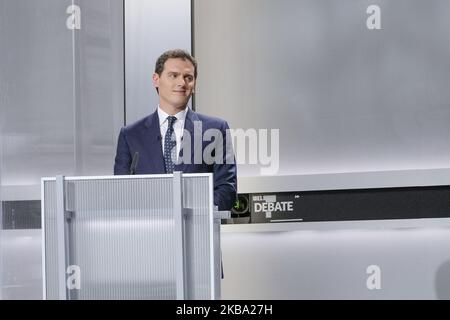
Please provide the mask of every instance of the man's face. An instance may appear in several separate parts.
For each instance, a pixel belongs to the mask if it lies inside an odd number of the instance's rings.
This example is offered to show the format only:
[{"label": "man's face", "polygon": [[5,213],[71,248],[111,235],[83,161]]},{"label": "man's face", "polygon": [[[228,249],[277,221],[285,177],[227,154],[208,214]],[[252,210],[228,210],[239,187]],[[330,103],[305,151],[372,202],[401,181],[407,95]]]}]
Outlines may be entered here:
[{"label": "man's face", "polygon": [[159,90],[160,106],[166,112],[174,114],[184,109],[185,109],[191,95],[194,91],[195,87],[194,68],[193,64],[188,60],[184,60],[177,58],[169,58],[165,63],[161,75],[153,74],[153,84]]}]

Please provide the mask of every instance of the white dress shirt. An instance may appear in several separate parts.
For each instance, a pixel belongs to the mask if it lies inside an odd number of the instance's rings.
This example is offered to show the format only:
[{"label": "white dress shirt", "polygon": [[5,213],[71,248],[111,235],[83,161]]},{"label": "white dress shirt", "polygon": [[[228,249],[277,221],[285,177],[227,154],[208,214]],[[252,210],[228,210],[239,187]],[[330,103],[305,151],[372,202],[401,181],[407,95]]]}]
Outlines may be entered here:
[{"label": "white dress shirt", "polygon": [[[177,153],[176,156],[176,160],[178,160],[179,155],[181,147],[181,144],[183,133],[185,121],[187,110],[187,108],[174,115],[177,119],[173,125],[174,131],[176,138],[176,149]],[[157,110],[159,119],[160,129],[162,140],[164,142],[165,137],[168,127],[168,119],[169,115],[161,109],[159,104]],[[162,151],[164,155],[164,143],[162,143]]]}]

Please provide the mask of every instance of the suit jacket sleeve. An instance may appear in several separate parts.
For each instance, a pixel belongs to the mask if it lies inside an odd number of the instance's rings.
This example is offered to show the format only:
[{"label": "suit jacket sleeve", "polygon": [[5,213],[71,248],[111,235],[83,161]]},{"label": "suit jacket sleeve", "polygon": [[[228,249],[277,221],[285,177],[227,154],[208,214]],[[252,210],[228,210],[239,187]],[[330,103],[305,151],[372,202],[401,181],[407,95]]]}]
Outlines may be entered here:
[{"label": "suit jacket sleeve", "polygon": [[130,150],[128,144],[126,140],[125,132],[124,128],[122,128],[119,135],[116,154],[114,168],[114,175],[125,175],[129,174],[130,170],[131,161],[132,161]]},{"label": "suit jacket sleeve", "polygon": [[221,129],[222,135],[224,137],[223,142],[223,159],[222,163],[214,163],[213,167],[214,181],[214,203],[218,206],[219,210],[230,210],[233,206],[237,198],[237,172],[234,154],[231,141],[231,137],[228,129],[229,129],[227,122],[224,122]]}]

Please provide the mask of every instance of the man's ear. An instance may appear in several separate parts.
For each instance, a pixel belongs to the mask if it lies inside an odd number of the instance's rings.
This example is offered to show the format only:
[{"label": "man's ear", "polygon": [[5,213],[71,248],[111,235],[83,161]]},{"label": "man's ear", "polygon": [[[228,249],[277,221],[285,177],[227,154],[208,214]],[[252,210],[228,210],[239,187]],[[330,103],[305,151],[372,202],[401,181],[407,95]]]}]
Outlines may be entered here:
[{"label": "man's ear", "polygon": [[158,88],[159,86],[159,75],[156,73],[154,73],[152,77],[152,81],[155,88]]}]

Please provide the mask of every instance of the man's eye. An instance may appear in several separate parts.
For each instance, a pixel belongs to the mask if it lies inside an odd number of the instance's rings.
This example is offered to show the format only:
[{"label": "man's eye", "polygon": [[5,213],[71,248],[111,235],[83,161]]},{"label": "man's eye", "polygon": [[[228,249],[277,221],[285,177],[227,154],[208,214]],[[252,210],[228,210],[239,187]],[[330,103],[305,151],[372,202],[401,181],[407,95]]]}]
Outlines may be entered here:
[{"label": "man's eye", "polygon": [[170,74],[169,76],[170,78],[174,78],[177,77],[173,74]]},{"label": "man's eye", "polygon": [[190,82],[193,81],[193,77],[192,76],[188,76],[187,78],[186,76],[186,80]]}]

